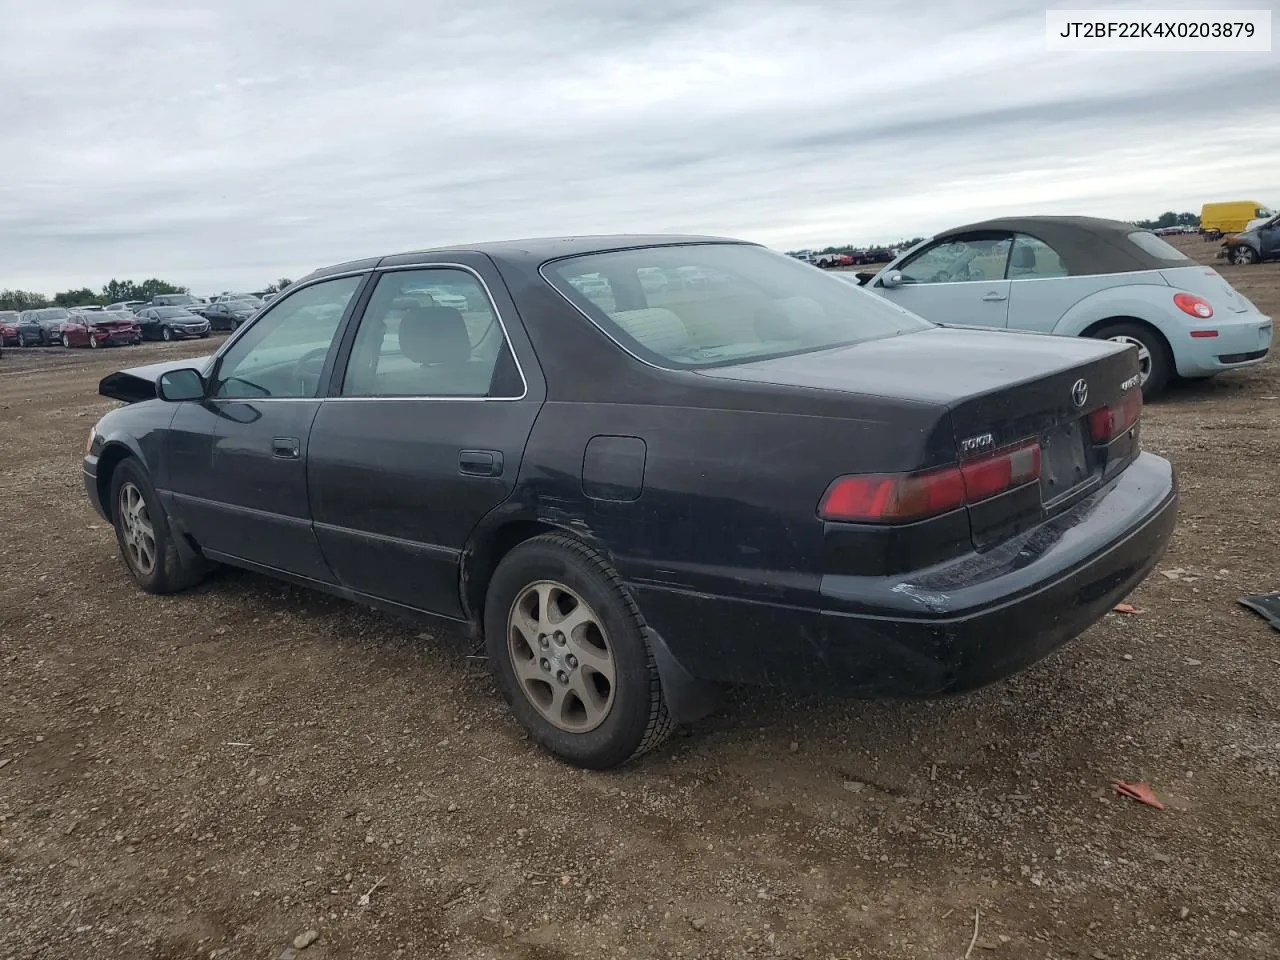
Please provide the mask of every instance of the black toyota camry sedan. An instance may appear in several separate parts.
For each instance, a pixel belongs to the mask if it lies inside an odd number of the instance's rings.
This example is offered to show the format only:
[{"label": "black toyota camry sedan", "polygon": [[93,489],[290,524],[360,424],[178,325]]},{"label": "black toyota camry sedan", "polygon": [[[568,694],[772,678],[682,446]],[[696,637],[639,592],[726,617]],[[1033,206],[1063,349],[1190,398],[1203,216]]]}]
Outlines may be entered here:
[{"label": "black toyota camry sedan", "polygon": [[1140,391],[1136,351],[1115,343],[935,325],[810,266],[752,244],[707,238],[622,236],[509,242],[386,256],[325,268],[293,285],[206,358],[129,369],[103,379],[100,393],[126,402],[94,426],[83,468],[89,498],[115,529],[124,561],[142,589],[163,594],[193,585],[214,564],[232,564],[415,618],[456,625],[483,639],[491,668],[518,721],[551,753],[581,766],[609,768],[654,747],[677,724],[707,712],[723,684],[754,683],[865,696],[930,696],[971,689],[1022,669],[1089,627],[1148,574],[1166,547],[1176,519],[1176,483],[1169,462],[1139,450]]}]

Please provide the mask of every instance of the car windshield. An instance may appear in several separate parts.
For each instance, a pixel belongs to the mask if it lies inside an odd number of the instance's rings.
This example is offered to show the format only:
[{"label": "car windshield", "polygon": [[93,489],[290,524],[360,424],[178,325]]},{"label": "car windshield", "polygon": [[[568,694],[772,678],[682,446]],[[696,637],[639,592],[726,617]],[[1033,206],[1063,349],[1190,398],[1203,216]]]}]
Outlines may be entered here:
[{"label": "car windshield", "polygon": [[155,313],[162,318],[186,318],[197,319],[186,309],[182,307],[173,306],[155,307]]},{"label": "car windshield", "polygon": [[[878,297],[784,255],[746,244],[690,244],[591,254],[548,263],[543,268],[544,277],[622,347],[642,359],[660,366],[689,368],[734,364],[831,348],[928,328],[931,323]],[[654,282],[660,273],[666,282]]]}]

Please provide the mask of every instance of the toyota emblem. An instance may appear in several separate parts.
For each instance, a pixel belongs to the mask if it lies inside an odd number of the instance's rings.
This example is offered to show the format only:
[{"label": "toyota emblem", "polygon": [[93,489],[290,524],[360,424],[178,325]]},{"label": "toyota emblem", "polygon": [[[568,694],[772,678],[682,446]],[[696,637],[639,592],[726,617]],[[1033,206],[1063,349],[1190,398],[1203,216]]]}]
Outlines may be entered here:
[{"label": "toyota emblem", "polygon": [[1078,379],[1073,385],[1071,389],[1071,397],[1077,407],[1082,407],[1086,404],[1088,397],[1088,385],[1085,379]]}]

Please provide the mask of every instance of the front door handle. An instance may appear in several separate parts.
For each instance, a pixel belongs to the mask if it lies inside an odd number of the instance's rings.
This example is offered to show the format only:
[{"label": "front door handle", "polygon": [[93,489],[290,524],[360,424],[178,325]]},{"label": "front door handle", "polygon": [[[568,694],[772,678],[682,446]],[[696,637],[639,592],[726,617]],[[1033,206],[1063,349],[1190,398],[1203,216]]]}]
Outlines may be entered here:
[{"label": "front door handle", "polygon": [[459,454],[459,472],[464,475],[486,477],[497,477],[502,475],[503,469],[503,456],[500,451],[486,450],[462,450]]},{"label": "front door handle", "polygon": [[296,438],[279,437],[271,439],[272,453],[273,457],[283,459],[298,459],[300,455],[300,441]]},{"label": "front door handle", "polygon": [[999,291],[990,291],[981,298],[985,302],[999,302],[1007,299],[1007,294]]}]

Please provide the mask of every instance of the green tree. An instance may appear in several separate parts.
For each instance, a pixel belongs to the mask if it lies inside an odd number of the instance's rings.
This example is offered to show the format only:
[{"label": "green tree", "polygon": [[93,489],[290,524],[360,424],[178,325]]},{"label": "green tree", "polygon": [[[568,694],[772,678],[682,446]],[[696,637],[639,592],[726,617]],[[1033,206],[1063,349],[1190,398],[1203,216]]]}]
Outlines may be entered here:
[{"label": "green tree", "polygon": [[273,294],[282,292],[292,285],[293,281],[289,278],[281,278],[276,281],[265,288],[264,293]]},{"label": "green tree", "polygon": [[66,290],[55,294],[53,302],[56,306],[65,307],[81,306],[98,304],[102,301],[93,291],[87,288]]},{"label": "green tree", "polygon": [[44,307],[49,305],[48,299],[42,294],[20,290],[7,289],[0,291],[0,310],[15,310],[20,311]]},{"label": "green tree", "polygon": [[138,285],[136,289],[138,296],[131,298],[147,301],[158,295],[169,294],[189,293],[189,288],[174,285],[156,278],[151,278]]}]

